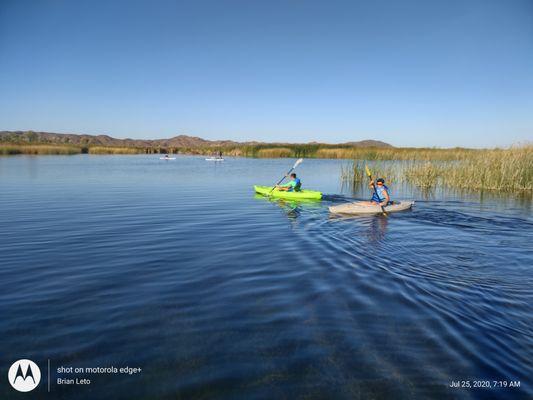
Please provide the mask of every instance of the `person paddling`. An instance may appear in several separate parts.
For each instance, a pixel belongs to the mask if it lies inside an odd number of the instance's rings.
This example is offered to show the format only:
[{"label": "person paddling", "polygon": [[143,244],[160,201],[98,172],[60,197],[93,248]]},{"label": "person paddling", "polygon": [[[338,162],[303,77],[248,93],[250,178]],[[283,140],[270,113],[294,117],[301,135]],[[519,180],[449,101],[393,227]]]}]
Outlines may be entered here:
[{"label": "person paddling", "polygon": [[[385,184],[384,178],[380,178],[376,180],[375,190],[370,201],[365,203],[369,205],[378,205],[385,206],[391,204],[392,202],[390,198],[389,189]],[[375,181],[371,180],[369,186],[373,189],[374,182]]]},{"label": "person paddling", "polygon": [[295,173],[291,173],[290,175],[291,181],[286,184],[282,185],[276,185],[276,188],[280,191],[290,191],[288,192],[297,191],[295,192],[300,191],[301,186],[301,182],[299,178],[298,179]]}]

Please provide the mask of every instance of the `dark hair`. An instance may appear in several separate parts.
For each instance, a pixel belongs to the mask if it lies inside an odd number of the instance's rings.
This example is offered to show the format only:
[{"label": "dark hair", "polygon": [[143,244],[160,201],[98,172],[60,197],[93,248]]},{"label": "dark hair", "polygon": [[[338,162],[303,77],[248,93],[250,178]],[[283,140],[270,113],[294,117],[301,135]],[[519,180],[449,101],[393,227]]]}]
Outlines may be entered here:
[{"label": "dark hair", "polygon": [[379,183],[383,183],[384,185],[385,181],[383,178],[380,178],[375,182]]},{"label": "dark hair", "polygon": [[291,175],[290,176],[294,178],[296,178],[296,174],[295,173],[291,173]]}]

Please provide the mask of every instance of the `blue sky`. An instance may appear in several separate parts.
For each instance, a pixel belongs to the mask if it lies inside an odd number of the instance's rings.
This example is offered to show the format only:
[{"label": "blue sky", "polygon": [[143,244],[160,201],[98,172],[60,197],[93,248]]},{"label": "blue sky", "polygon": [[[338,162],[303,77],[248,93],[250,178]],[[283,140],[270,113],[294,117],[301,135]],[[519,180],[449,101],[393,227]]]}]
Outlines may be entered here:
[{"label": "blue sky", "polygon": [[305,142],[309,141],[338,142],[376,138],[398,146],[493,147],[533,140],[533,2],[529,0],[355,1],[270,0],[266,1],[140,1],[0,0],[0,130],[36,130],[95,134],[104,133],[117,137],[161,138],[184,134],[216,139]]}]

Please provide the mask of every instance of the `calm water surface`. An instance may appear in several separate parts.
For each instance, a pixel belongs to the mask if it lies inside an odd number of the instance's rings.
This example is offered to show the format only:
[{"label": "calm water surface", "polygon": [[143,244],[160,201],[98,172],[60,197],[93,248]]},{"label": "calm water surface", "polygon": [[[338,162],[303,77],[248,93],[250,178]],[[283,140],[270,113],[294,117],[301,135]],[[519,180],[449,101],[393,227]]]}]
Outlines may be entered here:
[{"label": "calm water surface", "polygon": [[[84,156],[0,157],[0,348],[1,398],[19,398],[5,381],[10,363],[20,358],[32,358],[44,371],[39,398],[89,399],[104,398],[122,399],[211,398],[238,399],[317,398],[360,399],[457,398],[533,398],[533,221],[530,201],[440,193],[428,197],[407,188],[394,188],[396,196],[418,200],[413,212],[346,219],[330,216],[327,207],[369,193],[343,193],[339,179],[342,160],[306,160],[298,169],[305,186],[327,193],[325,201],[314,203],[273,202],[254,196],[251,185],[272,183],[291,165],[291,160],[229,159],[222,164],[209,163],[200,157],[179,157],[174,161],[162,161],[156,156]],[[141,366],[144,372],[134,376],[98,375],[88,387],[55,385],[55,368],[59,366]],[[521,389],[448,389],[452,380],[521,380]],[[52,367],[51,394],[46,394],[48,358]]]}]

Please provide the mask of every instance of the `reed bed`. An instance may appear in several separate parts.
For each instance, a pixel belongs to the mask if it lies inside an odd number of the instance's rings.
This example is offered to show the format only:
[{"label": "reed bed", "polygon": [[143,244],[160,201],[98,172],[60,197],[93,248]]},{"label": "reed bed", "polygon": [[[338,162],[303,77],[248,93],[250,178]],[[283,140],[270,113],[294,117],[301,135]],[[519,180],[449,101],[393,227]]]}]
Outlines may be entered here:
[{"label": "reed bed", "polygon": [[[533,190],[533,145],[527,145],[508,149],[480,150],[469,153],[463,153],[454,160],[430,160],[426,161],[416,160],[403,161],[402,159],[390,162],[374,161],[368,162],[375,177],[383,177],[388,183],[407,183],[425,189],[441,187],[479,191],[487,190],[492,191],[521,192]],[[354,160],[351,164],[343,166],[341,172],[341,179],[343,184],[356,187],[368,181],[364,168],[366,161],[360,160]]]},{"label": "reed bed", "polygon": [[317,150],[314,156],[318,158],[344,159],[379,160],[383,161],[387,160],[424,161],[449,161],[466,159],[477,153],[485,151],[481,150],[458,148],[445,149],[427,148],[391,148],[353,147],[351,148],[321,148]]},{"label": "reed bed", "polygon": [[[184,147],[142,147],[86,145],[79,145],[44,143],[17,143],[5,142],[0,144],[3,148],[0,154],[56,154],[86,153],[97,154],[138,154],[142,153],[151,154],[167,153],[180,154],[207,155],[220,151],[227,155],[249,157],[279,158],[292,157],[340,159],[360,159],[378,161],[396,160],[415,161],[453,161],[467,159],[484,150],[476,150],[459,148],[449,149],[423,148],[364,147],[355,147],[348,145],[310,144],[248,144],[225,146]],[[68,147],[72,150],[64,150]]]},{"label": "reed bed", "polygon": [[516,191],[533,190],[533,145],[529,145],[505,150],[495,150],[487,151],[463,162],[441,170],[440,175],[444,185],[463,189]]},{"label": "reed bed", "polygon": [[267,148],[258,150],[256,156],[262,158],[279,158],[294,157],[294,153],[293,152],[290,148],[280,147],[278,148]]},{"label": "reed bed", "polygon": [[68,155],[79,154],[83,152],[81,147],[65,145],[49,145],[39,144],[35,145],[13,144],[0,144],[0,155],[17,155],[21,154],[32,155]]},{"label": "reed bed", "polygon": [[89,147],[88,153],[91,154],[108,154],[106,155],[113,154],[138,154],[145,153],[145,150],[143,149],[131,147],[109,147],[99,146]]}]

